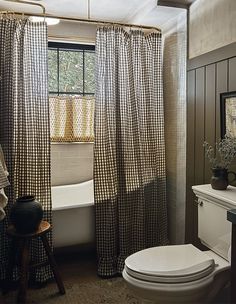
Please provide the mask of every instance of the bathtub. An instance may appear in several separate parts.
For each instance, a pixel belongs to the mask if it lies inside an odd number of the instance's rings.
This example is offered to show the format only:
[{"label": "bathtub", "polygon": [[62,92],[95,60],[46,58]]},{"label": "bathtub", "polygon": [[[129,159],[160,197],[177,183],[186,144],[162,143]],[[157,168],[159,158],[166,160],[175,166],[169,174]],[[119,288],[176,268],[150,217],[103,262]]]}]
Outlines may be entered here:
[{"label": "bathtub", "polygon": [[55,248],[77,245],[93,244],[95,241],[95,226],[94,203],[94,197],[93,180],[85,182],[71,185],[57,186],[52,186],[52,214],[53,236],[53,244]]}]

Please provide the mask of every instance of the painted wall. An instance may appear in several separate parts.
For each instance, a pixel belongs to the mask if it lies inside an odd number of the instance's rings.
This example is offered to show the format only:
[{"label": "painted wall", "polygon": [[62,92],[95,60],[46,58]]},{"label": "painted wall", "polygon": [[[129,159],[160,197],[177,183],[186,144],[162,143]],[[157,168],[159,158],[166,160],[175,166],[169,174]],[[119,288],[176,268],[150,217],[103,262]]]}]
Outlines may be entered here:
[{"label": "painted wall", "polygon": [[[193,185],[206,184],[210,182],[211,172],[209,162],[205,157],[204,153],[203,142],[206,141],[213,145],[221,138],[220,129],[221,125],[220,112],[220,93],[236,91],[236,46],[233,44],[224,47],[217,56],[213,54],[202,56],[198,61],[196,66],[192,66],[188,71],[187,106],[187,185],[186,224],[186,241],[199,245],[197,237],[198,230],[197,205],[194,201],[195,197],[191,188]],[[229,59],[227,56],[229,47],[232,51]],[[229,168],[235,171],[236,163]],[[218,57],[214,63],[207,61]],[[218,50],[211,53],[219,53]],[[222,61],[223,56],[225,56]]]},{"label": "painted wall", "polygon": [[189,31],[189,58],[193,58],[208,52],[232,43],[236,41],[236,0],[198,0],[192,4],[190,8]]},{"label": "painted wall", "polygon": [[187,23],[186,10],[181,15],[166,25],[163,31],[164,46],[163,53],[164,99],[165,121],[166,162],[167,176],[167,197],[168,209],[170,242],[173,244],[179,244],[184,243],[185,235],[185,213],[186,171],[186,68],[187,46]]},{"label": "painted wall", "polygon": [[96,31],[96,27],[95,25],[87,24],[83,24],[78,22],[66,21],[62,21],[58,24],[53,26],[49,26],[48,28],[48,32],[49,40],[60,40],[65,41],[65,40],[74,42],[87,43],[95,43]]},{"label": "painted wall", "polygon": [[66,143],[52,143],[51,146],[51,179],[52,185],[62,185],[79,183],[85,181],[89,180],[93,178],[93,143],[72,143],[74,144]]},{"label": "painted wall", "polygon": [[[205,158],[204,154],[203,143],[206,140],[213,145],[220,137],[220,93],[236,90],[236,51],[234,44],[236,41],[236,0],[212,0],[210,1],[198,0],[190,7],[189,46],[189,52],[190,62],[188,71],[187,106],[187,164],[186,207],[186,241],[200,246],[198,238],[198,228],[197,205],[194,203],[195,197],[191,189],[192,185],[209,183],[211,175],[209,163]],[[231,51],[235,48],[235,52]]]}]

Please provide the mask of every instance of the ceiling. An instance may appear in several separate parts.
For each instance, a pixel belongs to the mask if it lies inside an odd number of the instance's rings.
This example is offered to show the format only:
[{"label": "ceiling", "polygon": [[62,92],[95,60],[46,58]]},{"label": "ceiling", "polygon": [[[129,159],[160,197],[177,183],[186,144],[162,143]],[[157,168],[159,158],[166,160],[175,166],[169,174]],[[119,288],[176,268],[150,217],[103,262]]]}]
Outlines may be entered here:
[{"label": "ceiling", "polygon": [[[157,0],[90,0],[90,13],[91,19],[95,19],[109,21],[148,25],[161,27],[182,12],[182,9],[164,6],[157,6]],[[43,0],[34,2],[42,4],[46,7],[46,13],[49,14],[71,17],[84,18],[88,18],[88,11],[87,0]],[[16,3],[8,2],[4,0],[0,0],[0,9],[18,11],[32,13],[39,13],[42,11],[37,7]],[[193,1],[191,0],[175,0],[178,1]]]}]

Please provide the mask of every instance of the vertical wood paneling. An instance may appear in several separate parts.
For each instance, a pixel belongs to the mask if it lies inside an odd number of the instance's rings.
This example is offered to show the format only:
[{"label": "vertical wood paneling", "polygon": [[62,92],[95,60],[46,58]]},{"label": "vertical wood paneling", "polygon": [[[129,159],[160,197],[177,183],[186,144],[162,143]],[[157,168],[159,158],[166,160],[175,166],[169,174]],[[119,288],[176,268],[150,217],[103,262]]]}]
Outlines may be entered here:
[{"label": "vertical wood paneling", "polygon": [[[187,199],[186,204],[186,242],[191,242],[198,246],[197,235],[197,208],[194,202],[195,197],[192,192],[191,185],[196,184],[208,183],[211,175],[209,162],[205,159],[203,145],[204,139],[213,145],[220,138],[220,93],[231,91],[236,91],[236,56],[227,60],[227,56],[225,60],[200,67],[188,71],[188,91],[187,98],[188,98],[187,121],[187,183],[186,187],[187,191],[186,195]],[[236,164],[233,164],[232,169],[236,169]]]},{"label": "vertical wood paneling", "polygon": [[187,170],[186,175],[186,181],[187,185],[186,186],[187,191],[186,194],[186,214],[189,214],[186,218],[186,226],[189,229],[186,229],[186,241],[189,243],[193,242],[194,228],[193,225],[194,217],[194,213],[192,212],[194,197],[191,187],[194,183],[194,166],[195,144],[195,84],[196,80],[195,73],[195,69],[187,74],[187,153],[186,166]]},{"label": "vertical wood paneling", "polygon": [[195,117],[195,164],[197,164],[197,170],[195,170],[195,184],[202,184],[204,181],[204,151],[203,147],[205,128],[205,118],[204,120],[205,114],[205,67],[203,67],[196,70],[196,105],[195,110],[196,108]]},{"label": "vertical wood paneling", "polygon": [[[231,91],[236,91],[236,57],[229,59],[228,64],[228,90]],[[230,168],[232,171],[236,172],[236,160],[234,160],[231,165]],[[236,181],[232,182],[232,176],[230,176],[230,184],[233,184],[231,185],[236,186]]]},{"label": "vertical wood paneling", "polygon": [[[205,67],[203,67],[196,69],[195,92],[195,121],[194,130],[195,134],[194,151],[194,161],[195,165],[194,174],[194,183],[195,185],[204,183],[204,149],[203,151],[204,134],[205,130],[204,129],[205,123],[204,119],[205,111]],[[197,205],[195,202],[195,198],[193,194],[192,203],[192,207],[191,205],[193,215],[192,216],[192,224],[191,222],[193,236],[192,237],[192,243],[199,246],[198,237],[198,218]]]},{"label": "vertical wood paneling", "polygon": [[216,141],[218,141],[219,140],[221,136],[220,128],[220,93],[227,92],[228,88],[228,60],[223,60],[225,61],[218,62],[216,65]]},{"label": "vertical wood paneling", "polygon": [[[205,100],[205,141],[206,141],[211,144],[211,145],[215,143],[215,103],[216,81],[216,71],[215,64],[210,64],[212,65],[206,66],[205,93],[206,91]],[[211,172],[209,161],[204,157],[205,163],[205,169],[204,180],[205,184],[210,182]]]},{"label": "vertical wood paneling", "polygon": [[236,57],[229,59],[229,71],[228,76],[229,74],[229,91],[236,91]]}]

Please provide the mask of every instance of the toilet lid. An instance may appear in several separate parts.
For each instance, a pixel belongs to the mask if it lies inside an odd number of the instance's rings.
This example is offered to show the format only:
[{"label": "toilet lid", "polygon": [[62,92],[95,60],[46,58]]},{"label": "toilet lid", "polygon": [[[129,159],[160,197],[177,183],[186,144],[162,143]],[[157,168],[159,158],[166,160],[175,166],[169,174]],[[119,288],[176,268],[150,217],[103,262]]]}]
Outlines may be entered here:
[{"label": "toilet lid", "polygon": [[188,282],[196,280],[206,276],[214,270],[215,266],[214,260],[191,244],[185,245],[163,246],[150,248],[140,251],[128,257],[125,261],[125,269],[127,273],[135,278],[152,282],[169,283]]}]

